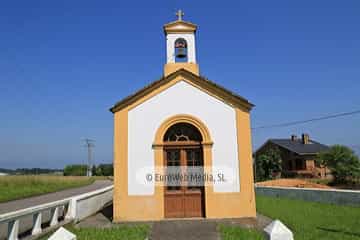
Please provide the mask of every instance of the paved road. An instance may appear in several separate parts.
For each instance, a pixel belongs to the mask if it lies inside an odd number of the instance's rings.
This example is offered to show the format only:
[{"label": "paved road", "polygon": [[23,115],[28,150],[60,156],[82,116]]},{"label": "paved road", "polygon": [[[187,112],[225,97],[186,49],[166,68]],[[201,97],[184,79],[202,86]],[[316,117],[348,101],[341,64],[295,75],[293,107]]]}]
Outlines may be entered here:
[{"label": "paved road", "polygon": [[96,180],[93,184],[86,186],[77,188],[69,189],[57,192],[42,195],[18,200],[10,201],[11,202],[0,203],[0,215],[6,213],[35,206],[41,204],[64,199],[70,197],[78,195],[89,192],[109,186],[113,184],[110,180]]}]

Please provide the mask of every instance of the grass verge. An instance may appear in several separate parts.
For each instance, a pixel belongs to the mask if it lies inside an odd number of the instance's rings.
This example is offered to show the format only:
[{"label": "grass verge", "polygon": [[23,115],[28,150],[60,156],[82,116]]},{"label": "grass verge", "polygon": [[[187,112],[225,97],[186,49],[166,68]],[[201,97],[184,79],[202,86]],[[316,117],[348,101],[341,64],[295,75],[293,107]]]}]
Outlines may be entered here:
[{"label": "grass verge", "polygon": [[292,200],[284,198],[274,198],[256,195],[257,211],[264,215],[268,216],[274,219],[279,219],[284,223],[294,232],[295,240],[360,240],[360,208],[356,207],[340,206],[336,205],[302,201],[298,200]]},{"label": "grass verge", "polygon": [[222,240],[263,240],[265,239],[262,233],[258,232],[257,230],[249,229],[244,229],[239,227],[223,225],[220,225],[219,228]]},{"label": "grass verge", "polygon": [[[142,224],[140,225],[124,225],[116,227],[103,229],[91,228],[76,228],[72,226],[66,226],[65,228],[77,236],[77,240],[144,240],[149,235],[150,229],[149,225]],[[43,237],[39,240],[46,240],[50,235],[50,234]]]},{"label": "grass verge", "polygon": [[0,176],[0,203],[23,198],[49,193],[71,188],[79,187],[83,186],[88,185],[94,182],[94,178],[82,177],[75,177],[53,176],[29,176]]}]

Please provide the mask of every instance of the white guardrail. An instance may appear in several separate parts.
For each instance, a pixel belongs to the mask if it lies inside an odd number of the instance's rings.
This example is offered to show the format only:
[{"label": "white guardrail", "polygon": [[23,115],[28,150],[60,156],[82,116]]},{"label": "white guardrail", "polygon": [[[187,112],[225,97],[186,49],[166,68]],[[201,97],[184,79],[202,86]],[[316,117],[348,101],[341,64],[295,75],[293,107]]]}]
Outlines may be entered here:
[{"label": "white guardrail", "polygon": [[31,236],[37,235],[43,232],[42,225],[43,224],[42,217],[43,213],[50,210],[50,223],[49,227],[54,227],[60,223],[73,221],[77,222],[85,218],[94,214],[104,208],[108,204],[112,202],[113,192],[113,185],[101,189],[80,195],[75,196],[61,200],[39,205],[32,207],[0,215],[0,224],[8,224],[8,229],[7,240],[18,240],[19,234],[19,229],[21,218],[32,216],[33,220],[31,231]]}]

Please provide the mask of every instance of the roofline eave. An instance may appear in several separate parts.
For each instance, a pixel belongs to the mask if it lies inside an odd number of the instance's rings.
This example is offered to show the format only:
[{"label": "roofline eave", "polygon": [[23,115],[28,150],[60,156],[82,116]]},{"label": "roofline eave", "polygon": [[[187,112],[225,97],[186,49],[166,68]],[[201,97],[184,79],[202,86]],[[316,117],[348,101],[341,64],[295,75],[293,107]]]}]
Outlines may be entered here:
[{"label": "roofline eave", "polygon": [[[222,93],[217,93],[220,94],[229,96],[230,99],[227,99],[232,106],[244,108],[250,112],[255,105],[250,102],[246,99],[209,80],[203,77],[196,75],[185,69],[182,68],[178,70],[165,77],[164,76],[158,80],[151,83],[147,86],[132,94],[126,97],[122,100],[118,102],[109,109],[112,113],[119,111],[127,106],[132,103],[137,101],[140,97],[145,96],[151,92],[156,88],[162,84],[162,81],[166,80],[170,81],[177,76],[181,74],[189,75],[190,78],[194,78],[203,80],[205,84],[210,85],[208,86]],[[218,95],[215,92],[214,95]]]}]

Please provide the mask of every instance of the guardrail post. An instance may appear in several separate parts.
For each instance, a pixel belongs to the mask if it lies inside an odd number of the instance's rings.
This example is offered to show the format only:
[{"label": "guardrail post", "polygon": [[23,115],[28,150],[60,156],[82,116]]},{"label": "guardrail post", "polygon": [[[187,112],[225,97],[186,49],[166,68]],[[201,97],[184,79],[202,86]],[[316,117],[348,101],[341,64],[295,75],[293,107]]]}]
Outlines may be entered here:
[{"label": "guardrail post", "polygon": [[8,240],[18,240],[19,226],[19,220],[13,220],[8,223]]},{"label": "guardrail post", "polygon": [[42,214],[43,213],[39,212],[33,215],[33,224],[32,235],[36,235],[41,233],[42,231]]},{"label": "guardrail post", "polygon": [[75,219],[76,215],[76,208],[77,200],[76,198],[72,198],[69,202],[67,210],[65,217],[65,219]]},{"label": "guardrail post", "polygon": [[65,205],[61,205],[63,206],[59,206],[59,216],[61,217],[65,217]]},{"label": "guardrail post", "polygon": [[59,208],[60,207],[56,207],[52,209],[51,212],[51,219],[50,226],[54,226],[58,224]]}]

